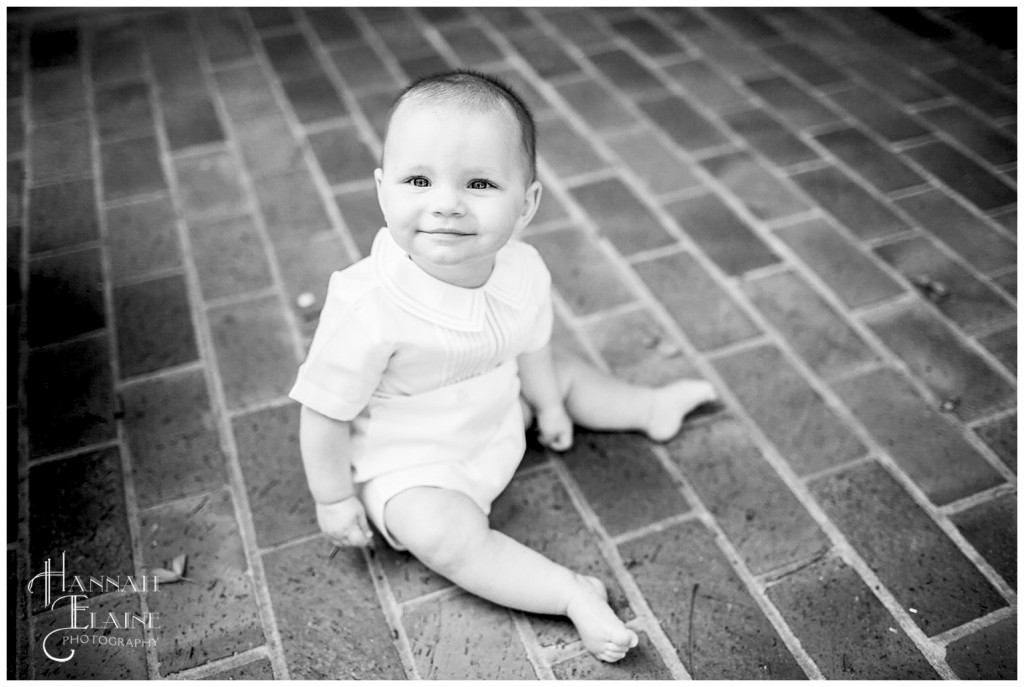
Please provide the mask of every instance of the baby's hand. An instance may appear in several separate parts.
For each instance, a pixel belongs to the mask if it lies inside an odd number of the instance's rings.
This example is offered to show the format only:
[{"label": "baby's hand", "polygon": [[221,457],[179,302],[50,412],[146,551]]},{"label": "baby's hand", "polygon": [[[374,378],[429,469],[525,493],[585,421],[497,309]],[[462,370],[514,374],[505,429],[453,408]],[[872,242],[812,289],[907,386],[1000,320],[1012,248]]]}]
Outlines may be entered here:
[{"label": "baby's hand", "polygon": [[559,404],[545,409],[538,412],[537,420],[539,432],[539,439],[541,444],[558,451],[567,450],[572,445],[573,437],[573,423],[563,405]]},{"label": "baby's hand", "polygon": [[341,546],[365,546],[369,544],[372,538],[372,533],[368,525],[365,510],[361,502],[354,496],[328,505],[316,503],[317,520],[321,530],[334,544]]}]

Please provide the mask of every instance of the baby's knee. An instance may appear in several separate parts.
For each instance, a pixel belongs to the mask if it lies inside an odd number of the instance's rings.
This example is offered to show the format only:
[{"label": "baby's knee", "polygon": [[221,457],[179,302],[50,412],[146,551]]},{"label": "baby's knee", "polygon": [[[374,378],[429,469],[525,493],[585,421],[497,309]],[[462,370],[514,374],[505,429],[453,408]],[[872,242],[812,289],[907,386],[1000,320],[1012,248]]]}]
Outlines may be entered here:
[{"label": "baby's knee", "polygon": [[452,490],[428,487],[420,487],[401,492],[387,502],[384,512],[385,523],[392,537],[430,568],[442,573],[457,568],[473,549],[476,531],[487,528],[486,517],[468,496]]}]

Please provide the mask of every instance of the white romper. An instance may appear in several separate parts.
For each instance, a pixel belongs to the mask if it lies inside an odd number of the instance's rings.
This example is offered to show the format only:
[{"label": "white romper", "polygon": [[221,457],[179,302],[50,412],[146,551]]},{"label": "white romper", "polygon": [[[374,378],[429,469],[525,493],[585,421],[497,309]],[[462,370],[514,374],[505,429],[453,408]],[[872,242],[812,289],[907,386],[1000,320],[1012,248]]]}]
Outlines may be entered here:
[{"label": "white romper", "polygon": [[524,454],[525,439],[516,356],[542,348],[550,338],[552,326],[551,277],[536,249],[515,239],[498,252],[493,273],[482,287],[471,289],[454,286],[434,278],[415,265],[384,228],[377,233],[369,257],[331,276],[327,297],[306,361],[302,365],[289,397],[328,417],[352,422],[352,477],[369,517],[393,547],[403,549],[383,526],[384,505],[397,493],[415,486],[437,486],[459,491],[471,497],[485,513],[508,484]]}]

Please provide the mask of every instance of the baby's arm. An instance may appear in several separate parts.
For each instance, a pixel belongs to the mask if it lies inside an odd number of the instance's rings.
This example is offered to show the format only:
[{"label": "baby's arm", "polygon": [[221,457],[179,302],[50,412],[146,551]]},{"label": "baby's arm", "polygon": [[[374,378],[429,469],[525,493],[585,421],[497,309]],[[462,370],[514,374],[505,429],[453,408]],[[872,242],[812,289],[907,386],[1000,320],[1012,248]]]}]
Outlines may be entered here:
[{"label": "baby's arm", "polygon": [[365,510],[355,495],[351,472],[350,423],[327,417],[303,405],[300,417],[300,448],[308,484],[315,501],[318,524],[323,532],[333,541],[340,545],[362,546],[368,544],[372,535],[366,520]]},{"label": "baby's arm", "polygon": [[518,357],[518,362],[523,395],[535,410],[542,443],[556,450],[566,450],[571,446],[573,435],[573,423],[565,408],[563,392],[559,385],[553,360],[551,345],[549,344],[536,351],[522,354]]}]

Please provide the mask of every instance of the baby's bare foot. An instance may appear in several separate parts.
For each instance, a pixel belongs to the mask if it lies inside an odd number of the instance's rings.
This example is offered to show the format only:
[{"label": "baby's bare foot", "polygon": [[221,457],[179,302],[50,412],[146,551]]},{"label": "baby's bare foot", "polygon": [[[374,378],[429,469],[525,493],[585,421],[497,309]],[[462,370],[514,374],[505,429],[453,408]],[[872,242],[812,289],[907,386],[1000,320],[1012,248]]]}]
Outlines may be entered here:
[{"label": "baby's bare foot", "polygon": [[629,648],[636,646],[638,642],[638,636],[618,618],[607,603],[607,592],[603,583],[595,577],[577,575],[578,589],[567,607],[567,614],[579,633],[585,647],[599,659],[608,662],[615,662],[624,657]]},{"label": "baby's bare foot", "polygon": [[711,384],[702,380],[687,380],[678,381],[672,384],[652,390],[651,409],[646,432],[651,439],[661,442],[670,440],[679,432],[685,416],[702,404],[716,400],[718,396],[717,392]]}]

